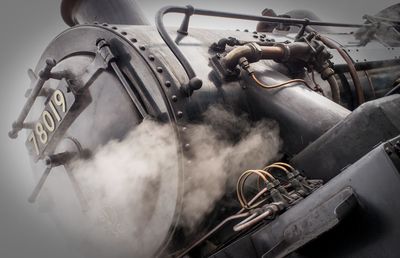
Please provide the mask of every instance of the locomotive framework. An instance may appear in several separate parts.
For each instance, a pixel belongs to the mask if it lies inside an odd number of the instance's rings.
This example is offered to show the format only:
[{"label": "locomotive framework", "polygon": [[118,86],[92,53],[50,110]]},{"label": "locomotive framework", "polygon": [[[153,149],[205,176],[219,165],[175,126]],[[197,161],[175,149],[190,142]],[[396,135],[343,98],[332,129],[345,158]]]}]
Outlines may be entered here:
[{"label": "locomotive framework", "polygon": [[[178,155],[174,195],[159,198],[176,198],[176,206],[164,211],[160,205],[155,208],[155,219],[149,223],[149,230],[165,231],[163,244],[153,243],[155,255],[179,257],[364,257],[398,257],[400,253],[397,243],[400,235],[400,203],[396,197],[400,192],[400,115],[400,39],[399,35],[400,5],[394,5],[373,16],[366,16],[366,24],[324,23],[308,12],[297,10],[278,16],[272,10],[265,10],[264,17],[198,9],[191,7],[163,7],[156,16],[156,27],[150,26],[133,1],[63,0],[62,17],[72,27],[58,36],[45,50],[35,70],[30,72],[32,86],[21,114],[13,125],[9,135],[15,139],[22,128],[30,130],[26,144],[34,161],[44,160],[47,166],[29,201],[36,200],[52,168],[63,166],[78,158],[87,159],[95,149],[113,139],[122,139],[126,133],[147,118],[170,124],[175,129]],[[211,106],[217,103],[249,116],[254,122],[266,118],[279,122],[283,143],[283,159],[265,168],[246,171],[238,180],[238,213],[224,215],[211,223],[213,227],[200,229],[196,235],[183,235],[178,226],[185,173],[190,169],[191,141],[191,123],[202,121],[202,114]],[[192,29],[189,25],[192,15],[199,15],[259,21],[256,32]],[[251,201],[246,200],[243,188],[249,175],[255,175],[266,184]],[[162,17],[169,13],[179,13],[184,15],[180,28],[166,28]],[[68,172],[83,207],[87,206],[73,174]],[[326,29],[351,28],[345,32]],[[163,224],[156,223],[157,216],[164,218]],[[285,178],[276,175],[283,172]],[[118,105],[109,104],[118,101]]]}]

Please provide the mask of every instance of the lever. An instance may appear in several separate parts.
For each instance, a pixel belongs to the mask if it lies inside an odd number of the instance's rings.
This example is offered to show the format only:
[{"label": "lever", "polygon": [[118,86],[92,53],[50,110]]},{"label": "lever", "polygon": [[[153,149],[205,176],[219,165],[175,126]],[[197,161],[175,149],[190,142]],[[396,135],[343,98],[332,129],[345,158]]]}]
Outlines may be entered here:
[{"label": "lever", "polygon": [[73,158],[76,154],[77,153],[69,152],[63,152],[61,153],[47,156],[45,160],[46,168],[41,177],[38,183],[34,189],[28,200],[30,203],[34,203],[36,200],[38,196],[52,169],[52,168],[60,166],[65,164]]},{"label": "lever", "polygon": [[38,183],[34,189],[32,193],[28,199],[29,203],[34,203],[36,200],[46,180],[52,169],[52,166],[47,166],[47,167],[41,177]]}]

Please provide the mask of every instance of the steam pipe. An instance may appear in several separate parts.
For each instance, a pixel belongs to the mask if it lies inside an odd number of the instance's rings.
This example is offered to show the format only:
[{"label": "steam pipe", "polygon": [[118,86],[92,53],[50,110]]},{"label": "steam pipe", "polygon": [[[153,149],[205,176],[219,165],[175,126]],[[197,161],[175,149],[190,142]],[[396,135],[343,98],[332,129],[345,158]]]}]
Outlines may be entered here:
[{"label": "steam pipe", "polygon": [[262,59],[278,59],[282,58],[285,54],[284,48],[278,46],[274,46],[262,47],[254,43],[250,43],[243,46],[237,47],[231,51],[223,58],[223,62],[226,68],[231,69],[235,68],[239,64],[239,60],[244,57],[251,63],[257,62]]},{"label": "steam pipe", "polygon": [[328,83],[329,83],[332,95],[332,100],[340,104],[340,92],[339,87],[335,78],[334,75],[330,75],[327,79]]},{"label": "steam pipe", "polygon": [[257,62],[262,59],[269,59],[282,61],[284,62],[293,59],[307,60],[310,54],[310,47],[307,43],[301,42],[293,42],[295,43],[283,44],[277,44],[274,46],[260,46],[255,43],[250,43],[243,46],[236,47],[236,48],[228,53],[222,60],[222,61],[226,68],[231,69],[235,67],[239,64],[241,58],[245,57],[249,63]]},{"label": "steam pipe", "polygon": [[345,61],[346,62],[349,69],[350,74],[354,84],[357,101],[358,105],[360,105],[365,102],[365,99],[363,91],[360,80],[357,73],[356,69],[352,61],[345,51],[330,39],[324,36],[320,35],[319,34],[319,39],[327,46],[330,48],[336,49]]},{"label": "steam pipe", "polygon": [[61,11],[62,17],[66,24],[70,26],[81,24],[97,22],[101,23],[135,25],[149,25],[148,21],[145,17],[142,11],[135,0],[63,0],[61,6]]}]

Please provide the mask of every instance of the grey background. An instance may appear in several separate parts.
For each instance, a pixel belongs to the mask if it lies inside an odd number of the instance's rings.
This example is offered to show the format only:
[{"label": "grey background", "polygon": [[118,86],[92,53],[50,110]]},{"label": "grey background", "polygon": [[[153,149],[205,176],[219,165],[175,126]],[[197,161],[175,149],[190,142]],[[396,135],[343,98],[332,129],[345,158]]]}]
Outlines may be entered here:
[{"label": "grey background", "polygon": [[[6,136],[11,124],[15,119],[22,107],[24,99],[23,95],[30,82],[26,72],[28,68],[34,68],[37,61],[47,45],[56,35],[66,28],[59,14],[60,0],[2,0],[0,4],[0,85],[0,144],[1,148],[0,161],[0,258],[47,257],[83,257],[73,248],[69,247],[64,236],[57,229],[50,217],[36,206],[28,204],[27,198],[36,184],[29,167],[29,159],[24,146],[24,137],[12,141]],[[252,14],[259,14],[266,7],[273,8],[278,14],[294,9],[310,9],[326,21],[355,22],[360,22],[363,14],[373,14],[386,7],[397,2],[388,0],[375,1],[367,0],[298,0],[294,1],[284,0],[259,1],[253,0],[187,1],[138,1],[152,23],[155,12],[161,7],[168,4],[175,4],[182,5],[191,4],[196,7]],[[196,17],[192,21],[191,26],[210,28],[227,29],[254,29],[256,23],[248,22],[227,20],[203,19]],[[173,25],[179,24],[180,18],[171,15],[167,20],[168,24]]]}]

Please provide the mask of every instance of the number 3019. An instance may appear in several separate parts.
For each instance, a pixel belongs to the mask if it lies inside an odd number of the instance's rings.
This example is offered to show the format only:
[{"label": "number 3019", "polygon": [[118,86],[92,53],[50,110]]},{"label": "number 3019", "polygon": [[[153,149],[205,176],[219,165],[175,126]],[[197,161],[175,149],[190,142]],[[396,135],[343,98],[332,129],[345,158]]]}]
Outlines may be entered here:
[{"label": "number 3019", "polygon": [[[62,91],[56,90],[53,94],[48,104],[51,110],[45,110],[43,111],[39,120],[35,125],[32,133],[29,137],[28,140],[33,143],[37,155],[41,154],[40,153],[37,138],[44,145],[48,143],[49,134],[55,131],[56,127],[62,120],[61,116],[65,113],[67,108],[66,103],[65,97]],[[62,112],[61,114],[58,112]]]}]

